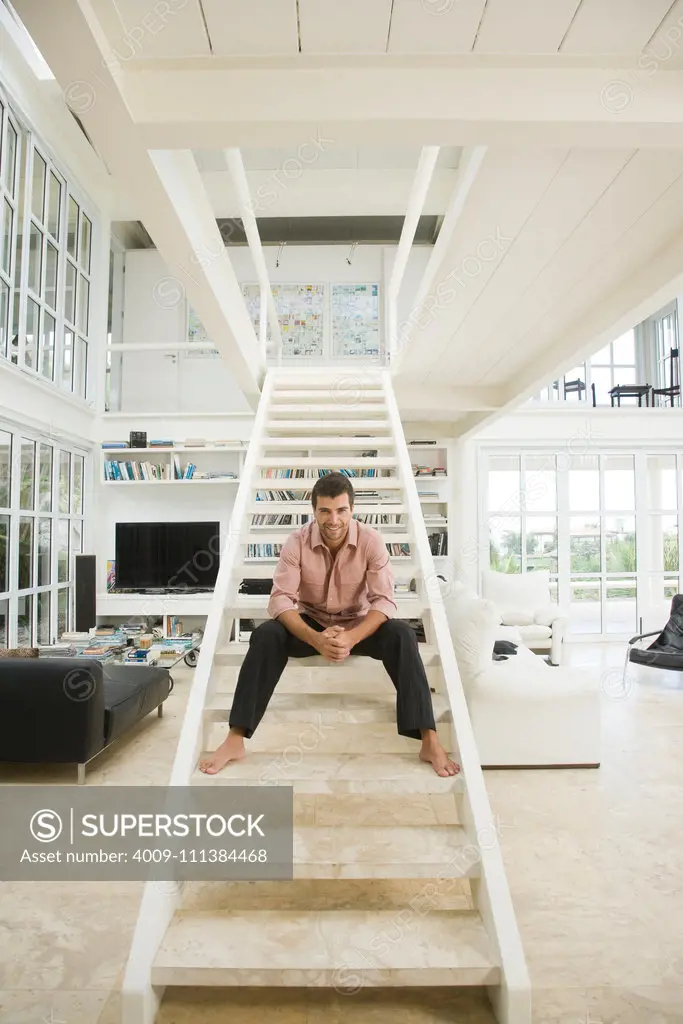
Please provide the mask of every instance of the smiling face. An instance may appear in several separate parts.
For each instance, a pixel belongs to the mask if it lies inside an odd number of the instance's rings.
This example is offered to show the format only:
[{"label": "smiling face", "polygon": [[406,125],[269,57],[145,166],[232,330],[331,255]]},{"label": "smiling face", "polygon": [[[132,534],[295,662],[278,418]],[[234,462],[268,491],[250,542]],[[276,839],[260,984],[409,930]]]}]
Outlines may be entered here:
[{"label": "smiling face", "polygon": [[335,497],[319,496],[314,511],[316,522],[320,530],[322,538],[327,547],[335,551],[343,543],[348,533],[349,527],[353,514],[353,507],[347,494],[343,494]]}]

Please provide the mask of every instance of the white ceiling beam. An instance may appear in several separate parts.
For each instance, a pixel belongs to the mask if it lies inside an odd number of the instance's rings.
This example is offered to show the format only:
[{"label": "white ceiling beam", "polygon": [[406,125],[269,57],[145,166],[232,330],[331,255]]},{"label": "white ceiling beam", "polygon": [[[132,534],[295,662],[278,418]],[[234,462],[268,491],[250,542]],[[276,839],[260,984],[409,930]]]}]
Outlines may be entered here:
[{"label": "white ceiling beam", "polygon": [[387,290],[385,307],[386,311],[387,336],[389,343],[390,360],[392,359],[397,343],[397,306],[398,296],[418,225],[429,189],[439,152],[440,146],[427,146],[422,148],[418,165],[405,214],[401,233]]},{"label": "white ceiling beam", "polygon": [[[239,202],[240,214],[262,293],[265,298],[269,325],[279,353],[282,349],[282,336],[277,312],[254,211],[254,206],[240,150],[233,147],[225,150],[226,161]],[[260,341],[265,342],[265,330],[262,322]]]},{"label": "white ceiling beam", "polygon": [[457,413],[483,411],[488,413],[501,407],[505,400],[506,395],[503,387],[493,386],[455,387],[411,387],[409,382],[401,382],[397,380],[394,384],[395,395],[402,414],[415,415],[421,412],[448,417],[448,413]]},{"label": "white ceiling beam", "polygon": [[398,371],[409,344],[414,322],[419,319],[419,315],[433,285],[447,250],[452,240],[466,202],[480,169],[487,151],[486,147],[477,147],[463,153],[459,167],[457,180],[436,242],[430,254],[429,260],[411,305],[411,313],[408,322],[397,327],[397,352],[393,367]]},{"label": "white ceiling beam", "polygon": [[302,70],[262,68],[243,69],[134,71],[124,67],[121,77],[126,102],[147,146],[213,148],[229,146],[300,146],[303,163],[314,161],[316,153],[333,143],[449,145],[523,145],[683,148],[683,72],[664,69],[649,77],[637,69],[482,68],[473,69],[432,67],[426,62],[421,67],[327,68]]},{"label": "white ceiling beam", "polygon": [[55,75],[67,103],[71,103],[108,170],[122,186],[138,195],[143,221],[168,268],[168,277],[160,280],[157,301],[178,304],[186,301],[192,304],[216,348],[229,365],[234,378],[252,408],[258,404],[261,380],[265,369],[259,355],[258,344],[230,260],[215,257],[225,249],[200,176],[191,153],[148,153],[117,86],[120,76],[101,27],[90,6],[75,0],[55,0],[46,6],[36,0],[14,0],[17,12]]}]

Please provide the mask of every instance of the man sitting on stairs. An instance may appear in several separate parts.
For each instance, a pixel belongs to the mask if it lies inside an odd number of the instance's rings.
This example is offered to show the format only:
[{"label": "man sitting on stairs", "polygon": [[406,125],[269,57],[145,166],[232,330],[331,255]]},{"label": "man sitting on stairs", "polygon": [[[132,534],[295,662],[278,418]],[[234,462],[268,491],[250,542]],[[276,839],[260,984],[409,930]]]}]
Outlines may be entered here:
[{"label": "man sitting on stairs", "polygon": [[200,761],[201,771],[215,775],[230,762],[245,757],[244,739],[253,736],[290,656],[300,658],[321,655],[333,662],[343,662],[351,653],[381,660],[397,691],[397,726],[399,734],[421,740],[420,759],[431,764],[438,776],[453,776],[459,771],[439,741],[435,727],[430,690],[415,634],[407,623],[393,617],[396,612],[392,570],[385,542],[374,529],[353,519],[354,491],[348,476],[334,472],[320,478],[311,490],[314,519],[287,537],[276,568],[268,608],[271,619],[254,630],[239,675],[229,720],[229,734],[213,755]]}]

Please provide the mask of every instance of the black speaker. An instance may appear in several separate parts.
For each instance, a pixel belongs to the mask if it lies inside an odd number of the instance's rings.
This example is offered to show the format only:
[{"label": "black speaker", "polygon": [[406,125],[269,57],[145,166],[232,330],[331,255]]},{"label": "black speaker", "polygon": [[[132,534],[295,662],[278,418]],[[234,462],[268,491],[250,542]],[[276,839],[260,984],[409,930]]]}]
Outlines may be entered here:
[{"label": "black speaker", "polygon": [[96,555],[77,554],[75,558],[75,620],[74,627],[76,631],[85,632],[96,625]]}]

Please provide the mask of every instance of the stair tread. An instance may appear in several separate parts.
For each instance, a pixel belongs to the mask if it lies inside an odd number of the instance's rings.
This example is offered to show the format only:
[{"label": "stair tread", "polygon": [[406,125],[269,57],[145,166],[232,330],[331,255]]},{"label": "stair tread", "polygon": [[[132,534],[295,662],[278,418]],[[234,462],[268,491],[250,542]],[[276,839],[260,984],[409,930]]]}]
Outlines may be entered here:
[{"label": "stair tread", "polygon": [[[260,490],[264,489],[288,491],[295,490],[310,490],[321,477],[315,476],[304,477],[259,477],[250,485],[252,490]],[[368,477],[350,476],[355,491],[388,489],[403,492],[403,485],[397,477]],[[259,464],[272,466],[276,463],[281,468],[297,468],[287,460],[264,460]],[[326,468],[327,464],[322,460],[318,461],[314,460],[314,465],[319,465]],[[358,462],[354,459],[353,463],[347,462],[348,466],[357,466]],[[388,460],[388,464],[395,465],[395,460]],[[310,463],[307,460],[303,460],[307,467]],[[302,460],[292,460],[296,464]]]},{"label": "stair tread", "polygon": [[376,418],[368,420],[363,420],[324,418],[295,420],[271,418],[267,420],[265,427],[266,432],[273,430],[314,430],[322,428],[326,430],[356,431],[364,429],[372,430],[379,429],[384,433],[390,431],[391,427],[389,421]]},{"label": "stair tread", "polygon": [[[257,468],[304,468],[317,467],[332,470],[336,468],[394,468],[398,466],[398,458],[390,456],[347,456],[339,460],[339,466],[331,465],[330,456],[305,456],[286,458],[273,456],[259,458],[256,462]],[[374,477],[349,477],[354,483],[359,480],[368,484],[368,489],[371,489],[374,481]],[[274,478],[291,482],[298,478]]]},{"label": "stair tread", "polygon": [[342,437],[311,437],[303,438],[294,436],[290,437],[262,438],[262,445],[264,449],[284,448],[292,448],[296,449],[307,448],[341,449],[367,449],[392,448],[396,445],[392,436]]},{"label": "stair tread", "polygon": [[223,988],[170,988],[165,992],[157,1017],[157,1024],[187,1024],[200,1021],[204,1024],[223,1024],[231,1020],[239,1024],[364,1024],[431,1024],[439,1020],[472,1024],[495,1024],[495,1019],[484,989],[475,987],[457,988],[450,986],[445,988],[416,987],[408,989],[367,988],[356,992],[350,1001],[348,993],[325,989]]},{"label": "stair tread", "polygon": [[267,753],[252,753],[241,761],[232,763],[217,775],[208,776],[197,768],[193,774],[191,782],[198,785],[247,785],[251,784],[292,786],[297,793],[341,793],[410,792],[429,793],[460,792],[465,787],[460,775],[443,778],[437,775],[430,766],[419,761],[417,753],[349,754],[327,755],[294,751],[292,759]]},{"label": "stair tread", "polygon": [[[287,500],[272,500],[262,499],[252,502],[249,506],[248,513],[261,514],[305,514],[312,515],[311,501],[293,499]],[[354,505],[354,515],[369,514],[393,515],[406,514],[407,506],[401,502],[359,502]],[[276,488],[264,488],[258,489],[273,490]]]},{"label": "stair tread", "polygon": [[299,826],[294,828],[294,877],[356,878],[361,877],[435,877],[479,877],[479,861],[465,829],[458,825],[412,826],[403,825],[382,827],[334,826]]},{"label": "stair tread", "polygon": [[[372,660],[360,655],[351,654],[347,660],[341,665],[334,665],[321,656],[317,655],[303,659],[290,659],[285,671],[291,674],[293,669],[307,669],[315,667],[324,667],[342,675],[346,666],[353,667],[355,672],[360,658],[364,658],[368,668],[377,668],[378,672],[381,666]],[[216,665],[234,664],[244,657],[249,647],[248,643],[231,642],[217,649],[214,661]],[[440,656],[437,648],[430,644],[418,643],[418,651],[426,667],[440,665]],[[237,595],[241,597],[260,597],[264,595]]]},{"label": "stair tread", "polygon": [[[177,911],[159,948],[152,971],[153,985],[201,985],[245,984],[279,986],[352,987],[352,981],[372,987],[417,984],[442,984],[481,985],[500,981],[500,972],[480,917],[475,911],[434,911],[421,917],[405,908],[411,914],[410,927],[397,923],[396,911],[341,910],[304,912],[254,910],[250,912]],[[386,941],[387,937],[398,934],[399,941]]]},{"label": "stair tread", "polygon": [[[353,403],[346,404],[342,401],[334,405],[334,416],[340,416],[346,413],[351,420],[354,416],[387,415],[387,405],[382,402],[368,401],[359,406]],[[299,415],[316,414],[321,411],[321,403],[303,402],[280,403],[278,400],[280,396],[276,394],[274,402],[269,406],[269,414],[274,415]]]},{"label": "stair tread", "polygon": [[[277,528],[271,526],[251,533],[247,530],[240,538],[240,543],[283,543],[292,531],[292,526],[284,526],[280,528],[282,532],[277,532]],[[388,532],[389,523],[375,528],[386,543],[399,543],[408,544],[413,541],[412,535],[404,532],[404,528],[399,527],[395,533]]]},{"label": "stair tread", "polygon": [[[319,715],[334,714],[356,716],[356,721],[395,722],[395,698],[392,694],[344,695],[325,693],[300,694],[280,693],[276,691],[269,702],[267,716],[273,720],[292,721],[316,721]],[[207,712],[212,713],[228,713],[232,706],[232,693],[219,693],[207,704]],[[445,698],[438,694],[432,696],[435,720],[446,722],[451,720],[451,713]]]},{"label": "stair tread", "polygon": [[[246,742],[250,757],[254,753],[268,753],[276,759],[286,752],[289,759],[310,754],[335,755],[417,753],[416,740],[398,734],[395,717],[384,721],[354,721],[351,713],[337,710],[300,720],[279,720],[276,713],[270,714],[270,707],[254,736]],[[214,719],[209,726],[207,742],[212,749],[218,747],[225,737],[227,726],[226,718],[219,722]],[[450,723],[437,723],[437,734],[445,747],[451,747]],[[307,701],[307,694],[301,694],[300,701]]]}]

